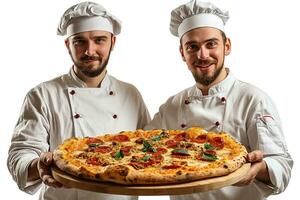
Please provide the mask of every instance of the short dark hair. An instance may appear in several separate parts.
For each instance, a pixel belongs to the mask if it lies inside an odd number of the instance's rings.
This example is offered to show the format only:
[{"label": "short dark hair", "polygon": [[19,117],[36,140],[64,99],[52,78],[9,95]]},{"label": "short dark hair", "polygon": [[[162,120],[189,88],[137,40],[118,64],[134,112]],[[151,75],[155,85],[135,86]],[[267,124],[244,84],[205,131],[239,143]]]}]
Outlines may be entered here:
[{"label": "short dark hair", "polygon": [[226,41],[227,38],[225,33],[224,32],[220,30],[222,37],[224,45],[225,45]]}]

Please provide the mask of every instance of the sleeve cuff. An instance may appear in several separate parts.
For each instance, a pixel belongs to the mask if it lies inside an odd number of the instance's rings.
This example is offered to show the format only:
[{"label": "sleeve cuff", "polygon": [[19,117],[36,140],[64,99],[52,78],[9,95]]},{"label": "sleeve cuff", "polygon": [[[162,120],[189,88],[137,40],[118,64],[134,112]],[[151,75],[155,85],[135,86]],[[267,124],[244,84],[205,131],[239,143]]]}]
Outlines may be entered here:
[{"label": "sleeve cuff", "polygon": [[[19,181],[17,181],[18,185],[19,188],[27,193],[32,194],[36,193],[40,188],[41,184],[41,180],[39,179],[38,179],[34,181],[27,181],[28,172],[28,168],[30,164],[33,159],[37,158],[37,156],[33,155],[25,155],[27,154],[23,155],[22,160],[18,165],[17,168],[19,169],[18,172],[17,179],[18,177]],[[24,166],[26,167],[21,167]]]},{"label": "sleeve cuff", "polygon": [[275,194],[280,192],[279,190],[281,183],[282,178],[282,173],[277,173],[282,171],[282,167],[281,166],[275,159],[268,157],[263,159],[265,161],[268,168],[268,171],[271,182],[274,188],[274,192]]}]

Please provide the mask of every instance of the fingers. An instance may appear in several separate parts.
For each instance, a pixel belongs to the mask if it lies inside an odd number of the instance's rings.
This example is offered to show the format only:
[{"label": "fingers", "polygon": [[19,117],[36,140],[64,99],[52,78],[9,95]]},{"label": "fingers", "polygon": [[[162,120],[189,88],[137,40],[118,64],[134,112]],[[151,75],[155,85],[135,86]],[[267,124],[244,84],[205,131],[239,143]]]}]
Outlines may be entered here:
[{"label": "fingers", "polygon": [[263,157],[263,153],[260,151],[258,149],[247,154],[247,158],[246,156],[247,161],[251,163],[251,167],[249,171],[244,178],[235,184],[233,185],[236,186],[243,186],[248,185],[255,180],[256,177],[264,164]]},{"label": "fingers", "polygon": [[51,186],[57,188],[62,187],[63,185],[57,181],[50,175],[44,175],[42,178],[43,183],[49,186]]},{"label": "fingers", "polygon": [[253,151],[247,154],[247,158],[248,162],[258,162],[262,161],[263,157],[263,153],[261,151],[257,150],[256,150],[254,151]]},{"label": "fingers", "polygon": [[52,153],[50,152],[43,152],[40,156],[40,160],[44,165],[49,166],[52,164],[53,156],[52,158]]},{"label": "fingers", "polygon": [[42,153],[38,162],[38,169],[39,175],[43,182],[45,184],[49,186],[56,187],[62,187],[62,184],[55,180],[52,176],[51,170],[50,167],[53,161],[52,154],[51,152],[46,152]]},{"label": "fingers", "polygon": [[256,177],[259,171],[260,167],[260,165],[263,163],[261,162],[256,162],[251,164],[251,167],[249,171],[244,178],[235,184],[233,185],[236,186],[244,186],[248,185],[255,180]]}]

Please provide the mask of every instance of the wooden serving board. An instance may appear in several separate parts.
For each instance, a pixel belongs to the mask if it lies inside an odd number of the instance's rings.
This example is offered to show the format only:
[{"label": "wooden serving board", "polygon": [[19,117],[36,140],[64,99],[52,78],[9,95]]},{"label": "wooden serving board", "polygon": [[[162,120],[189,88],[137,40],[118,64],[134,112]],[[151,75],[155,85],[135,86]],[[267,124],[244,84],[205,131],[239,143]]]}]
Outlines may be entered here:
[{"label": "wooden serving board", "polygon": [[239,181],[246,175],[249,170],[251,165],[250,163],[246,163],[240,168],[234,172],[228,175],[219,177],[184,183],[179,184],[163,185],[158,185],[128,186],[119,184],[93,181],[78,178],[74,176],[67,174],[56,167],[52,167],[52,173],[54,178],[66,186],[96,192],[107,193],[111,194],[134,195],[143,195],[141,196],[150,195],[177,195],[194,193],[199,192],[203,192],[220,188],[231,185]]}]

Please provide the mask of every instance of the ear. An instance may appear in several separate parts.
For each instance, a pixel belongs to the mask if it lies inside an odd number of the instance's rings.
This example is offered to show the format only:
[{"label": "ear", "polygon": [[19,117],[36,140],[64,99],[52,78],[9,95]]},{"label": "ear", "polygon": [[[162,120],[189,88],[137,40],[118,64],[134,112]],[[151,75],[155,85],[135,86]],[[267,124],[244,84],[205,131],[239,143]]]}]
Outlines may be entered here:
[{"label": "ear", "polygon": [[116,36],[112,34],[111,39],[111,50],[113,50],[115,45],[116,40]]},{"label": "ear", "polygon": [[225,47],[225,54],[226,56],[230,54],[231,52],[231,42],[230,38],[226,38]]},{"label": "ear", "polygon": [[70,51],[69,47],[70,43],[68,39],[65,39],[64,43],[65,41],[65,45],[68,50],[69,51]]},{"label": "ear", "polygon": [[179,50],[183,61],[186,62],[186,59],[185,59],[183,50],[182,45],[180,45]]}]

